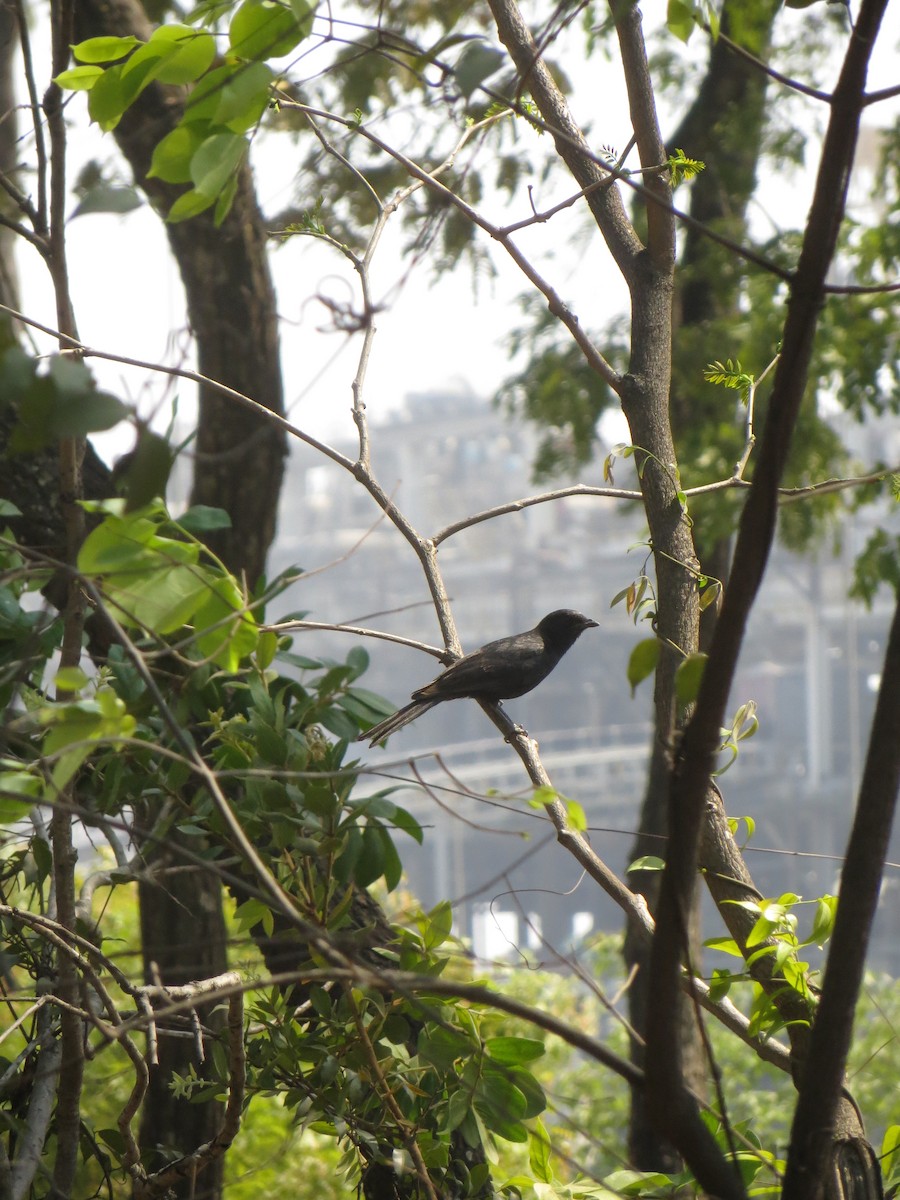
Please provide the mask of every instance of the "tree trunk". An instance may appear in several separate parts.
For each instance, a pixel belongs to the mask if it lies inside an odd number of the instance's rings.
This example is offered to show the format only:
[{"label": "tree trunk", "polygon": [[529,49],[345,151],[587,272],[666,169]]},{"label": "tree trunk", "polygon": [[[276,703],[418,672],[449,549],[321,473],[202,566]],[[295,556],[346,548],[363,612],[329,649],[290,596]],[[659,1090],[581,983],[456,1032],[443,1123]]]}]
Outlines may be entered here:
[{"label": "tree trunk", "polygon": [[[696,99],[669,144],[708,165],[691,190],[690,215],[700,223],[720,229],[725,222],[729,235],[740,242],[746,231],[746,209],[754,191],[763,130],[766,75],[738,58],[721,39],[712,46],[707,72]],[[670,400],[673,425],[679,446],[692,429],[714,427],[697,415],[706,396],[686,380],[696,377],[697,337],[716,338],[712,327],[738,314],[740,282],[728,252],[689,225],[683,233],[683,249],[676,279],[674,324],[673,381]],[[656,739],[636,838],[631,851],[632,860],[647,854],[665,858],[669,779],[668,749]],[[632,1163],[641,1170],[677,1170],[678,1157],[661,1141],[649,1121],[643,1092],[633,1091],[629,1127],[629,1149]],[[647,1028],[649,944],[629,936],[626,928],[625,956],[629,969],[638,969],[628,994],[630,1023],[640,1034]],[[681,1020],[685,1079],[696,1094],[705,1094],[708,1064],[690,1004],[681,998]],[[740,16],[743,43],[765,59],[778,4],[768,3]],[[702,522],[694,535],[703,573],[718,580],[726,576],[731,549],[727,538],[715,538],[705,549]],[[632,873],[632,887],[646,897],[651,912],[655,914],[660,882],[660,872]],[[691,918],[690,958],[698,966],[702,957],[698,900]],[[700,650],[707,649],[717,608],[710,606],[701,617]],[[726,6],[722,16],[722,33],[732,32],[733,7]],[[634,1042],[631,1053],[637,1065],[644,1065],[643,1044]],[[701,383],[707,395],[713,390]]]},{"label": "tree trunk", "polygon": [[[185,286],[190,323],[197,343],[199,372],[245,394],[276,413],[284,412],[275,296],[266,255],[266,235],[247,166],[241,172],[233,207],[218,229],[209,214],[165,228]],[[229,569],[253,585],[263,573],[267,551],[274,537],[285,452],[285,435],[252,412],[204,387],[201,391],[192,502],[226,509],[232,526],[211,536],[210,545]],[[155,961],[162,983],[178,983],[224,971],[228,961],[220,885],[211,872],[168,875],[164,888],[142,883],[139,892],[146,973]],[[176,1157],[191,1152],[212,1135],[221,1119],[221,1104],[195,1104],[174,1098],[168,1087],[173,1072],[184,1075],[197,1060],[192,1039],[166,1038],[160,1046],[160,1066],[151,1073],[151,1091],[142,1114],[141,1143]],[[139,184],[159,211],[166,212],[180,189],[146,177],[155,145],[176,125],[183,105],[183,89],[151,85],[125,115],[114,135]],[[142,8],[131,0],[79,0],[76,8],[77,38],[108,35],[148,37],[152,29]],[[222,1159],[200,1180],[201,1195],[219,1196],[222,1188]]]},{"label": "tree trunk", "polygon": [[[140,884],[140,927],[146,982],[176,986],[219,974],[225,961],[226,931],[218,881],[213,873],[184,868],[177,854],[165,849],[152,865],[160,874],[160,882]],[[205,1065],[210,1051],[209,1039],[185,1019],[159,1029],[158,1063],[150,1066],[149,1085],[141,1116],[141,1146],[148,1172],[161,1168],[165,1162],[214,1138],[221,1121],[221,1104],[194,1102],[171,1094],[173,1074],[186,1075],[192,1064],[201,1079],[206,1075]],[[221,1195],[225,1159],[221,1156],[213,1160],[196,1180],[185,1180],[172,1187],[174,1196],[194,1200]],[[197,1007],[199,1025],[215,1034],[222,1029],[222,1014],[207,1007]],[[163,874],[165,867],[176,868]],[[203,1058],[197,1053],[203,1046]]]}]

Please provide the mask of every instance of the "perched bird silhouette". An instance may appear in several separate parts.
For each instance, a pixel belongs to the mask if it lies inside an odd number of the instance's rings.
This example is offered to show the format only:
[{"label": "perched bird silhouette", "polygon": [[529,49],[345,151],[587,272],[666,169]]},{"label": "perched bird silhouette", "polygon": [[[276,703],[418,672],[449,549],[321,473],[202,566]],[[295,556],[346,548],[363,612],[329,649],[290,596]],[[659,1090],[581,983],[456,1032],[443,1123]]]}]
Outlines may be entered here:
[{"label": "perched bird silhouette", "polygon": [[585,630],[597,626],[597,622],[572,609],[559,609],[545,616],[534,629],[491,642],[456,661],[435,679],[412,694],[411,702],[362,734],[358,740],[368,740],[371,747],[438,704],[448,700],[466,698],[495,702],[518,697],[532,690],[549,674]]}]

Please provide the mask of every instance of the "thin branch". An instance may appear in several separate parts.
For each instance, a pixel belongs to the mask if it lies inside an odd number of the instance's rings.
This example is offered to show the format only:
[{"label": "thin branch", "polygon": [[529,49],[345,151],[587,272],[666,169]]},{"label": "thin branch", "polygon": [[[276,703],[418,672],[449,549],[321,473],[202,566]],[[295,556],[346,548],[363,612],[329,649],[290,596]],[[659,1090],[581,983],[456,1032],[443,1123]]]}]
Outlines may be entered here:
[{"label": "thin branch", "polygon": [[[41,236],[36,234],[21,223],[0,213],[0,226],[4,227],[33,245],[45,257],[47,253],[47,247],[46,242]],[[12,186],[4,176],[0,175],[0,185],[7,194],[15,195]]]},{"label": "thin branch", "polygon": [[[592,163],[606,173],[606,177],[591,181],[585,185],[585,195],[592,194],[591,182],[608,185],[612,179],[627,187],[637,195],[667,210],[681,223],[745,261],[785,282],[792,281],[793,272],[759,252],[731,238],[680,209],[673,203],[651,193],[635,176],[642,173],[623,168],[620,164],[612,165],[607,160],[584,146],[583,153]],[[574,149],[580,145],[577,139],[568,135],[549,122],[536,117],[532,111],[484,86],[483,91],[496,102],[504,104],[539,131],[551,134],[558,143],[569,143]]]},{"label": "thin branch", "polygon": [[[577,496],[592,496],[630,502],[639,501],[643,498],[640,491],[580,484],[508,502],[461,519],[440,529],[431,539],[436,546],[458,533],[493,518],[521,511],[529,507]],[[778,488],[778,495],[782,504],[788,504],[815,496],[833,493],[879,482],[900,471],[899,465],[860,476],[837,478],[802,486]],[[725,479],[684,489],[684,494],[687,499],[729,490],[747,490],[753,485],[737,473],[746,463],[755,441],[755,435],[753,442],[748,439],[744,454],[735,467],[735,474]]]},{"label": "thin branch", "polygon": [[598,189],[611,186],[615,180],[615,176],[611,174],[607,177],[598,179],[548,209],[540,211],[534,211],[532,216],[501,227],[500,231],[504,236],[508,236],[523,229],[547,222],[560,212],[572,207],[580,200],[585,199]]},{"label": "thin branch", "polygon": [[865,94],[863,102],[866,106],[894,98],[900,94],[900,85],[896,85]]},{"label": "thin branch", "polygon": [[443,661],[448,657],[446,649],[439,648],[416,640],[370,628],[339,623],[331,623],[300,620],[293,620],[262,626],[263,629],[279,633],[302,629],[347,633],[352,635],[388,641],[427,653]]},{"label": "thin branch", "polygon": [[643,498],[641,491],[579,484],[524,498],[498,505],[452,523],[444,527],[433,536],[432,540],[436,546],[459,532],[496,517],[520,511],[532,506],[576,496],[592,496],[620,500],[639,501]]},{"label": "thin branch", "polygon": [[78,339],[47,326],[6,305],[0,304],[0,311],[31,327],[61,340],[66,347],[84,358],[97,358],[176,378],[181,378],[197,384],[235,401],[254,412],[261,418],[302,441],[352,473],[354,466],[352,461],[331,447],[299,429],[284,418],[242,393],[198,372],[175,366],[168,366],[90,347]]},{"label": "thin branch", "polygon": [[641,164],[644,168],[652,168],[644,183],[647,223],[647,247],[651,260],[659,270],[670,273],[675,256],[675,221],[672,209],[672,189],[667,172],[659,173],[656,164],[666,161],[666,149],[660,128],[642,29],[642,16],[637,4],[612,8],[617,33],[633,131],[636,138]]},{"label": "thin branch", "polygon": [[38,197],[38,204],[33,216],[35,233],[42,235],[47,233],[49,226],[47,202],[47,183],[48,167],[47,154],[43,130],[43,120],[38,93],[29,33],[28,18],[24,8],[23,0],[16,0],[14,9],[18,27],[20,43],[34,131],[37,163]]},{"label": "thin branch", "polygon": [[544,296],[552,313],[560,319],[581,349],[588,363],[613,390],[618,392],[620,385],[619,374],[593,344],[581,327],[578,319],[563,302],[556,291],[537,271],[509,237],[504,234],[502,227],[493,224],[460,197],[412,160],[391,146],[363,125],[358,126],[349,120],[332,113],[291,101],[290,107],[331,121],[357,133],[401,165],[414,178],[425,184],[445,202],[454,206],[473,223],[501,245],[526,277]]},{"label": "thin branch", "polygon": [[861,476],[827,480],[816,484],[787,488],[780,488],[778,492],[780,505],[785,505],[814,496],[825,495],[881,482],[892,475],[900,473],[900,464],[894,467],[884,469]]},{"label": "thin branch", "polygon": [[888,284],[852,285],[825,284],[823,288],[824,293],[828,295],[869,295],[892,294],[900,290],[900,281]]},{"label": "thin branch", "polygon": [[782,85],[798,93],[830,105],[832,98],[831,93],[822,91],[783,74],[719,31],[718,36],[719,40],[738,56],[761,72]]},{"label": "thin branch", "polygon": [[759,386],[776,365],[780,356],[776,354],[775,358],[769,363],[757,379],[751,379],[748,391],[746,406],[747,411],[746,422],[745,445],[741,456],[735,466],[732,477],[733,481],[741,481],[756,441],[754,426],[755,397]]}]

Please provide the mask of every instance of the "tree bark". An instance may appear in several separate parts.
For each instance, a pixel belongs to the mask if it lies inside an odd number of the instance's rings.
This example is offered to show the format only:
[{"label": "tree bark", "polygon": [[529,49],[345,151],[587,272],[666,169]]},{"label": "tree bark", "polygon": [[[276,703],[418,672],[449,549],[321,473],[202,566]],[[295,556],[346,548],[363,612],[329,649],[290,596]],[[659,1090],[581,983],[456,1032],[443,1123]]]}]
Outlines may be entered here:
[{"label": "tree bark", "polygon": [[[177,986],[219,974],[226,963],[226,930],[218,880],[213,873],[184,868],[176,851],[166,850],[152,862],[160,882],[140,884],[140,930],[146,982]],[[157,1170],[172,1158],[193,1150],[215,1137],[221,1122],[221,1104],[192,1102],[187,1098],[174,1096],[170,1090],[173,1074],[185,1075],[192,1064],[202,1078],[205,1064],[197,1058],[200,1044],[206,1057],[210,1053],[209,1039],[192,1030],[190,1021],[180,1020],[171,1029],[161,1028],[158,1043],[158,1063],[150,1067],[148,1089],[141,1115],[141,1145],[148,1171]],[[181,1181],[171,1190],[179,1197],[213,1197],[222,1193],[224,1156],[213,1159],[198,1179]],[[223,1027],[222,1012],[212,1012],[212,1005],[197,1007],[198,1022],[215,1036]]]},{"label": "tree bark", "polygon": [[[266,232],[255,197],[250,169],[243,167],[231,212],[217,229],[209,213],[165,229],[183,281],[192,331],[196,340],[199,372],[244,393],[279,415],[284,412],[276,302],[266,254]],[[263,574],[267,552],[274,537],[286,449],[284,434],[249,411],[201,387],[192,502],[226,509],[232,526],[209,536],[210,547],[231,571],[246,578],[251,588]],[[215,975],[227,968],[227,945],[220,886],[213,874],[169,875],[165,890],[141,883],[139,893],[146,972],[154,961],[162,982],[184,982],[202,975]],[[192,1040],[180,1038],[161,1047],[159,1068],[151,1073],[150,1097],[142,1112],[141,1142],[175,1156],[189,1153],[215,1133],[222,1112],[219,1104],[194,1105],[174,1098],[167,1087],[173,1071],[185,1075],[192,1063],[201,1075]],[[183,89],[150,85],[116,127],[115,138],[137,181],[159,212],[166,212],[180,189],[146,177],[155,145],[175,126],[182,111]],[[152,29],[143,10],[132,0],[79,0],[76,7],[77,37],[132,34],[146,40]],[[203,1195],[221,1195],[223,1160],[219,1159],[202,1179]]]},{"label": "tree bark", "polygon": [[[191,327],[198,346],[198,371],[243,393],[281,416],[284,411],[276,301],[266,254],[266,229],[254,194],[251,171],[242,167],[233,206],[219,228],[209,213],[165,227],[184,284]],[[210,537],[211,548],[235,574],[244,573],[252,587],[264,572],[266,555],[275,533],[278,501],[284,468],[285,435],[254,413],[206,389],[201,389],[192,502],[223,507],[231,517],[231,528]],[[176,124],[183,108],[184,90],[153,84],[144,91],[116,128],[115,138],[138,183],[158,210],[166,213],[181,189],[146,176],[155,146]],[[106,35],[149,37],[151,25],[135,0],[78,0],[76,15],[78,38]]]},{"label": "tree bark", "polygon": [[[691,189],[689,213],[702,226],[711,225],[740,242],[746,231],[746,210],[754,192],[765,117],[766,75],[737,56],[720,38],[712,46],[707,69],[696,98],[669,143],[669,149],[683,148],[688,156],[703,161],[707,168]],[[702,383],[699,389],[686,381],[696,378],[698,340],[715,338],[714,326],[737,314],[743,277],[727,251],[690,225],[683,231],[683,248],[675,278],[673,364],[670,410],[677,445],[697,429],[715,428],[711,413],[707,421],[703,410],[713,389]],[[631,861],[648,854],[664,858],[668,829],[669,749],[655,739],[637,836],[631,850]],[[672,1170],[678,1168],[678,1156],[662,1141],[649,1118],[643,1093],[633,1089],[629,1125],[630,1160],[641,1170]],[[638,1033],[645,1034],[649,1003],[649,942],[632,936],[627,926],[624,953],[629,968],[637,971],[628,994],[630,1024]],[[705,1095],[707,1074],[705,1052],[692,1008],[682,996],[680,1022],[685,1080],[695,1094]],[[767,3],[739,14],[743,44],[764,60],[779,4]],[[711,578],[724,579],[730,556],[729,538],[716,538],[704,549],[702,522],[695,542],[702,571]],[[632,887],[646,897],[651,913],[656,914],[661,878],[659,872],[636,872],[631,875]],[[698,965],[702,956],[698,899],[689,919],[689,956]],[[699,648],[707,651],[717,611],[713,604],[702,615]],[[734,6],[727,4],[722,14],[721,33],[732,35]],[[643,1041],[635,1041],[631,1052],[636,1065],[644,1065]]]}]

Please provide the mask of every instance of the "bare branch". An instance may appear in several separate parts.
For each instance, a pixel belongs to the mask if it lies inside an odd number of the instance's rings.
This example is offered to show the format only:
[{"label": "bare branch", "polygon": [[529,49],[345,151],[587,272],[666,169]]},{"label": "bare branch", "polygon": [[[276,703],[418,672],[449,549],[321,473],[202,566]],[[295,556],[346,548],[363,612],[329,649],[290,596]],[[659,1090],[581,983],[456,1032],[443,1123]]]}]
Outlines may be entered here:
[{"label": "bare branch", "polygon": [[719,40],[725,45],[736,55],[773,80],[798,93],[830,105],[832,97],[830,93],[817,89],[783,74],[761,60],[739,44],[732,40],[720,30],[718,34]]},{"label": "bare branch", "polygon": [[[550,310],[567,328],[581,349],[587,361],[614,391],[618,391],[620,386],[619,375],[583,331],[576,315],[571,312],[554,289],[540,274],[502,229],[489,221],[447,187],[416,163],[384,141],[364,126],[357,126],[348,120],[328,112],[292,102],[291,107],[332,121],[356,132],[404,167],[411,176],[425,184],[445,201],[455,207],[471,221],[501,245],[527,278],[546,298]],[[586,186],[599,180],[591,179]]]}]

